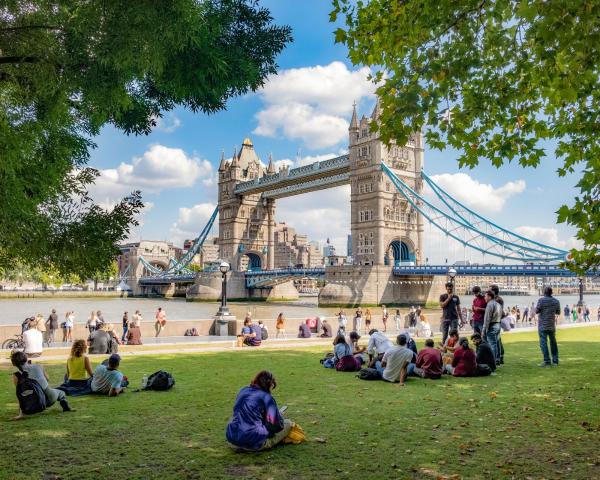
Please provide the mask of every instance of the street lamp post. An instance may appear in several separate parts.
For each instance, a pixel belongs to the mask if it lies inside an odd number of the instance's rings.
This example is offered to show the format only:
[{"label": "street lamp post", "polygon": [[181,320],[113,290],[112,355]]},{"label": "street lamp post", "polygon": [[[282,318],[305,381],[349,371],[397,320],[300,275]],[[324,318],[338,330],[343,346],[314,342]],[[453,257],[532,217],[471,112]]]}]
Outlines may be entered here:
[{"label": "street lamp post", "polygon": [[584,305],[583,299],[584,285],[584,281],[583,277],[579,277],[579,295],[578,306],[581,307]]},{"label": "street lamp post", "polygon": [[227,305],[227,274],[231,266],[226,262],[224,261],[219,265],[219,269],[222,275],[222,287],[221,304],[219,309],[217,313],[217,316],[221,317],[230,315]]},{"label": "street lamp post", "polygon": [[457,274],[457,271],[452,267],[448,270],[447,274],[450,279],[450,283],[451,282],[453,286],[453,290],[454,290],[454,286],[455,278]]}]

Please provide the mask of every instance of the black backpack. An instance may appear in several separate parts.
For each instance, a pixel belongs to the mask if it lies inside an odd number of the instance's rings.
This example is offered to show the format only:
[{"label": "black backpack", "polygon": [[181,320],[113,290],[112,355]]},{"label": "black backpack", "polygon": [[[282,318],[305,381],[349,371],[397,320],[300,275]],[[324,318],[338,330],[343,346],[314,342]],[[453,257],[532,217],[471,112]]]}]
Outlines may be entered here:
[{"label": "black backpack", "polygon": [[161,370],[156,372],[149,376],[146,387],[142,390],[148,390],[163,391],[168,390],[174,386],[175,381],[171,374],[167,372]]},{"label": "black backpack", "polygon": [[261,330],[261,339],[263,340],[267,340],[268,338],[268,330],[266,328],[262,327]]},{"label": "black backpack", "polygon": [[16,393],[18,400],[20,409],[22,413],[28,415],[38,413],[43,411],[47,408],[46,401],[46,397],[44,392],[40,385],[36,380],[29,378],[27,372],[22,371],[14,373],[16,374],[18,381],[16,387]]},{"label": "black backpack", "polygon": [[381,375],[377,369],[373,368],[363,368],[358,372],[357,377],[362,380],[381,380]]}]

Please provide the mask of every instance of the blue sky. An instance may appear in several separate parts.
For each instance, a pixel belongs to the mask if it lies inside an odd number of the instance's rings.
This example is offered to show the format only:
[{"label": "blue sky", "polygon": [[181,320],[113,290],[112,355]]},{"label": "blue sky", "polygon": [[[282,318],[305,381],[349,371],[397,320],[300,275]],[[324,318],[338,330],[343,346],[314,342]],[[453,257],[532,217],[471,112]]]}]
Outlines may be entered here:
[{"label": "blue sky", "polygon": [[[92,153],[91,166],[101,169],[102,175],[91,192],[99,202],[109,205],[133,189],[140,188],[148,207],[140,217],[141,225],[131,235],[132,240],[144,239],[171,240],[177,244],[199,232],[209,215],[216,198],[215,175],[222,149],[229,158],[235,146],[240,146],[245,137],[251,138],[261,159],[266,162],[271,152],[275,161],[287,160],[302,163],[338,154],[348,147],[345,129],[351,113],[352,101],[356,100],[362,113],[369,114],[374,102],[373,87],[365,80],[366,70],[350,65],[345,47],[334,44],[332,33],[335,27],[328,22],[329,2],[318,0],[298,2],[272,0],[261,3],[272,11],[276,23],[292,25],[294,40],[277,59],[281,71],[262,91],[232,100],[225,111],[209,116],[178,109],[166,114],[156,129],[148,136],[127,136],[112,128],[105,128],[95,140],[98,146]],[[515,228],[537,240],[563,247],[573,247],[573,230],[555,223],[555,212],[562,203],[571,203],[576,193],[576,177],[558,178],[556,174],[557,160],[549,156],[538,169],[524,169],[514,164],[499,169],[484,164],[473,170],[459,170],[457,162],[458,152],[425,150],[425,169],[453,194],[481,213],[507,228]],[[314,240],[322,241],[329,237],[343,254],[349,229],[349,191],[345,186],[336,189],[278,201],[276,217],[278,221],[285,221]],[[449,255],[438,251],[445,242],[435,232],[427,228],[428,241],[426,253],[433,262]],[[455,248],[450,255],[463,256],[462,250]],[[303,207],[301,212],[297,207],[299,199]]]}]

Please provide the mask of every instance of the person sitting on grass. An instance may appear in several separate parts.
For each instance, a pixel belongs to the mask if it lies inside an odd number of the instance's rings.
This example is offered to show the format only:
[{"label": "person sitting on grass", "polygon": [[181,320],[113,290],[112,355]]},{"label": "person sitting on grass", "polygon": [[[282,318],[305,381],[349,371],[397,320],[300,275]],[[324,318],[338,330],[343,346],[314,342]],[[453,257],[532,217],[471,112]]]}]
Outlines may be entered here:
[{"label": "person sitting on grass", "polygon": [[321,323],[321,327],[323,332],[320,336],[320,337],[325,338],[330,338],[333,336],[332,327],[325,318]]},{"label": "person sitting on grass", "polygon": [[243,343],[248,346],[260,346],[262,339],[262,332],[258,325],[253,324],[251,319],[248,315],[244,321],[244,326],[242,330]]},{"label": "person sitting on grass", "polygon": [[299,325],[299,329],[298,338],[311,338],[311,332],[309,326],[305,323],[300,323]]},{"label": "person sitting on grass", "polygon": [[358,332],[354,331],[352,331],[349,335],[350,340],[354,355],[361,355],[366,351],[366,347],[364,346],[359,346],[358,343],[361,337]]},{"label": "person sitting on grass", "polygon": [[405,379],[414,370],[414,363],[411,363],[413,358],[414,352],[407,347],[407,340],[406,335],[402,334],[397,336],[397,346],[394,346],[386,351],[381,361],[376,362],[375,367],[381,375],[383,380],[393,383],[399,382],[399,386],[404,386]]},{"label": "person sitting on grass", "polygon": [[392,343],[387,336],[380,332],[376,329],[371,329],[369,332],[369,336],[370,336],[367,348],[367,352],[369,356],[369,366],[374,367],[376,362],[382,360],[385,352],[393,347]]},{"label": "person sitting on grass", "polygon": [[84,340],[80,339],[74,342],[72,346],[70,356],[67,361],[67,365],[65,379],[64,383],[57,388],[63,391],[68,395],[77,396],[84,395],[90,393],[90,383],[89,378],[93,376],[91,365],[89,358],[85,353],[87,352],[87,346]]},{"label": "person sitting on grass", "polygon": [[294,423],[288,419],[284,419],[270,391],[278,386],[276,380],[271,372],[264,370],[256,375],[249,386],[243,387],[238,394],[233,409],[233,415],[226,428],[226,438],[232,448],[238,451],[257,451],[269,449],[282,442],[288,435]]},{"label": "person sitting on grass", "polygon": [[464,337],[459,340],[458,346],[455,350],[451,366],[446,364],[445,369],[446,373],[456,376],[469,377],[477,375],[477,365],[475,352],[471,349],[467,338]]},{"label": "person sitting on grass", "polygon": [[120,362],[120,356],[117,354],[111,354],[106,366],[104,362],[96,367],[91,382],[91,392],[99,394],[108,395],[109,397],[116,396],[124,392],[124,387],[128,384],[122,373],[118,369]]},{"label": "person sitting on grass", "polygon": [[478,365],[487,365],[492,373],[496,370],[496,363],[493,351],[488,343],[484,341],[480,333],[475,333],[470,337],[476,347],[476,361]]},{"label": "person sitting on grass", "polygon": [[142,345],[141,336],[141,330],[139,324],[139,320],[135,319],[135,314],[134,316],[134,320],[129,326],[126,336],[127,345]]},{"label": "person sitting on grass", "polygon": [[441,350],[434,348],[434,340],[429,338],[425,340],[425,347],[419,353],[416,360],[415,367],[413,371],[414,375],[418,376],[422,378],[435,379],[441,378],[443,371],[443,364]]},{"label": "person sitting on grass", "polygon": [[444,343],[439,345],[442,352],[442,356],[444,364],[445,365],[451,364],[453,357],[455,351],[458,346],[459,337],[458,330],[453,329],[449,333],[448,337]]},{"label": "person sitting on grass", "polygon": [[337,371],[356,371],[360,370],[362,364],[362,360],[355,357],[353,353],[353,349],[351,344],[347,343],[346,339],[344,335],[337,335],[333,343],[334,347],[334,352],[333,363]]},{"label": "person sitting on grass", "polygon": [[[20,351],[14,351],[11,355],[11,362],[19,371],[13,374],[12,379],[15,386],[17,385],[21,375],[26,374],[28,378],[37,382],[44,393],[46,402],[46,407],[49,407],[58,401],[64,412],[72,411],[69,405],[64,392],[50,387],[48,381],[48,376],[41,365],[33,364],[29,361],[26,354]],[[24,417],[23,412],[19,408],[19,415],[14,419],[17,420]]]}]

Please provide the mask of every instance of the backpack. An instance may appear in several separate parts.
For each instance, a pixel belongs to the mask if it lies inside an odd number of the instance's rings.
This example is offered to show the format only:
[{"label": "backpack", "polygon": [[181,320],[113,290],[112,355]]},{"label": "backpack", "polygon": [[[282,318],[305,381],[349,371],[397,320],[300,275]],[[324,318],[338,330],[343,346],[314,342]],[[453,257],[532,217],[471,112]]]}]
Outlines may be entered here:
[{"label": "backpack", "polygon": [[326,361],[330,359],[333,359],[334,355],[332,352],[327,352],[329,353],[326,353],[325,357],[320,360],[321,365],[322,364]]},{"label": "backpack", "polygon": [[477,364],[477,368],[476,375],[479,376],[487,376],[491,375],[492,371],[488,364]]},{"label": "backpack", "polygon": [[347,355],[338,360],[335,366],[336,371],[349,372],[353,372],[361,370],[361,366],[358,359],[353,356],[355,355]]},{"label": "backpack", "polygon": [[168,390],[174,386],[175,381],[171,374],[167,372],[161,370],[156,372],[149,376],[146,386],[142,390],[148,390],[163,391]]},{"label": "backpack", "polygon": [[265,327],[261,328],[261,336],[262,340],[264,340],[268,339],[268,331]]},{"label": "backpack", "polygon": [[362,368],[356,376],[360,379],[363,380],[381,380],[381,375],[376,368]]},{"label": "backpack", "polygon": [[23,414],[29,415],[41,412],[46,409],[46,396],[39,383],[33,379],[30,379],[26,371],[15,372],[18,380],[16,387],[16,393],[20,408]]}]

